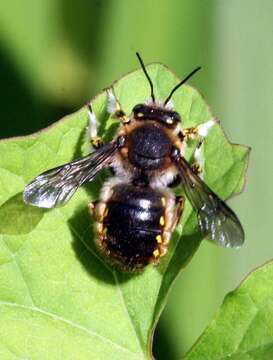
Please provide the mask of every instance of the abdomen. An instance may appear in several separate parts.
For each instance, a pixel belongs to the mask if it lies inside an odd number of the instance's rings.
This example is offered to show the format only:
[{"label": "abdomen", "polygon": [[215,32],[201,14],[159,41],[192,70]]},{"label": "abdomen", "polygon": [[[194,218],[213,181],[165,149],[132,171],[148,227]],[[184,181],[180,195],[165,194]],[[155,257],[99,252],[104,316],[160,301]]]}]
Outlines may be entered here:
[{"label": "abdomen", "polygon": [[111,262],[126,270],[131,271],[143,267],[151,262],[156,262],[158,258],[165,253],[164,243],[164,239],[169,238],[166,233],[166,229],[167,221],[166,216],[166,203],[171,201],[161,192],[148,187],[138,187],[128,184],[118,184],[108,191],[105,202],[99,203],[97,212],[98,246]]}]

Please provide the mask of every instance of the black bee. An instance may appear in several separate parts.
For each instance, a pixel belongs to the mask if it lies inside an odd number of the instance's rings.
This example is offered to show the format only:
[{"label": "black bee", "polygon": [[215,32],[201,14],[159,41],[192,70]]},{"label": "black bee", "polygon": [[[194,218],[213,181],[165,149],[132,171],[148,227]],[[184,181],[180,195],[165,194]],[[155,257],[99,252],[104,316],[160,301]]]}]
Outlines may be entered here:
[{"label": "black bee", "polygon": [[[173,231],[181,217],[185,201],[183,196],[175,197],[170,187],[175,184],[181,184],[187,197],[196,211],[199,227],[203,235],[218,244],[228,247],[238,247],[244,242],[244,231],[236,215],[202,180],[202,143],[210,128],[216,123],[214,119],[196,127],[185,129],[181,129],[181,117],[173,108],[170,100],[174,92],[192,76],[200,67],[193,71],[171,91],[166,100],[162,102],[155,99],[152,82],[138,53],[136,53],[151,89],[151,99],[145,103],[135,105],[129,117],[123,112],[112,90],[108,90],[109,106],[108,111],[122,122],[120,128],[112,142],[104,144],[97,134],[97,122],[90,103],[88,108],[91,142],[96,150],[87,156],[42,173],[26,186],[23,196],[25,202],[39,207],[50,208],[65,204],[82,184],[92,181],[103,168],[111,168],[114,176],[109,178],[102,187],[100,201],[89,204],[90,212],[95,216],[97,233],[97,246],[110,262],[127,271],[131,271],[142,268],[150,263],[157,263],[166,252]],[[196,162],[192,167],[184,158],[185,149],[187,140],[194,138],[199,140],[194,156]]]}]

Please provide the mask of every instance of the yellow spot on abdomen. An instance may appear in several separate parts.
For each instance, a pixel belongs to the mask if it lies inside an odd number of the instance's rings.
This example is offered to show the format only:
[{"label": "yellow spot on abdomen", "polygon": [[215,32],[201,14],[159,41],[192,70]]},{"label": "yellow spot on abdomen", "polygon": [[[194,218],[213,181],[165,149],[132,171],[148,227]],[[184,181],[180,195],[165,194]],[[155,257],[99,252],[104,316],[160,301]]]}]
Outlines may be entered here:
[{"label": "yellow spot on abdomen", "polygon": [[165,220],[163,216],[162,217],[161,215],[160,220],[159,222],[161,226],[164,226],[165,224]]},{"label": "yellow spot on abdomen", "polygon": [[161,235],[157,235],[156,238],[157,243],[160,243],[158,244],[162,243],[162,236]]},{"label": "yellow spot on abdomen", "polygon": [[153,251],[153,256],[156,258],[158,258],[160,254],[158,249],[157,249]]}]

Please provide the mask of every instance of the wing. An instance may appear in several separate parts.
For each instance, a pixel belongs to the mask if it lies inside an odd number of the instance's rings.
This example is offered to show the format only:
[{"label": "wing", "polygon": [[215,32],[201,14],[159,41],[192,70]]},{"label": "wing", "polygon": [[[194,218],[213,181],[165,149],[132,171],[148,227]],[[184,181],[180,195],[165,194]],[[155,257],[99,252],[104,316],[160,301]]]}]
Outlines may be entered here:
[{"label": "wing", "polygon": [[195,210],[197,211],[198,222],[201,232],[212,241],[220,245],[227,247],[238,247],[242,245],[244,241],[244,232],[239,220],[235,214],[192,170],[187,161],[181,157],[177,163],[178,168],[180,173],[186,194]]},{"label": "wing", "polygon": [[110,165],[118,148],[117,142],[114,142],[104,145],[94,152],[82,158],[63,165],[47,171],[41,174],[25,187],[23,194],[24,201],[29,204],[44,208],[52,208],[66,203],[73,195],[80,186],[85,183],[93,180],[100,170]]}]

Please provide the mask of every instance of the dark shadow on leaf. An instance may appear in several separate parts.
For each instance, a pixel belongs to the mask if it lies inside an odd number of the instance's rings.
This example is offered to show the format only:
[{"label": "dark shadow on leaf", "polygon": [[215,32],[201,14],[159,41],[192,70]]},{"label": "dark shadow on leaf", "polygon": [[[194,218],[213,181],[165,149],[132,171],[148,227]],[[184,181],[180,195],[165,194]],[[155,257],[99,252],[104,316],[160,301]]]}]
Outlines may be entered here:
[{"label": "dark shadow on leaf", "polygon": [[23,200],[22,193],[18,193],[5,202],[0,208],[0,234],[6,234],[15,235],[26,234],[32,231],[39,223],[43,219],[44,214],[47,210],[25,204]]},{"label": "dark shadow on leaf", "polygon": [[[169,248],[169,253],[172,254],[171,260],[168,256],[162,259],[162,263],[157,270],[165,277],[159,290],[158,299],[166,299],[166,295],[169,293],[170,287],[176,277],[183,268],[185,268],[192,258],[199,247],[203,237],[196,227],[191,230],[192,234],[188,234],[182,235],[176,230],[173,235]],[[154,324],[153,349],[153,353],[157,360],[162,360],[168,358],[172,359],[179,358],[181,354],[177,354],[173,348],[171,343],[171,339],[168,335],[168,330],[165,324],[160,322],[157,327],[157,321],[160,314],[156,310],[155,312],[156,316]],[[168,277],[163,275],[166,271],[168,272]],[[171,264],[172,271],[167,271]],[[157,307],[161,308],[161,304],[157,303]]]},{"label": "dark shadow on leaf", "polygon": [[173,234],[169,245],[168,254],[164,257],[163,257],[161,261],[160,266],[158,266],[158,270],[161,274],[163,276],[166,270],[170,263],[175,264],[178,270],[186,266],[198,248],[202,239],[201,233],[196,228],[192,230],[192,234],[182,234],[182,237],[178,230],[175,230]]},{"label": "dark shadow on leaf", "polygon": [[[106,128],[109,117],[110,116],[107,110],[107,101],[104,108],[98,116],[99,128],[99,136],[101,136],[106,142],[112,140],[112,138],[114,134],[109,134],[109,130],[108,130],[106,135]],[[107,136],[107,137],[104,136],[108,135]]]},{"label": "dark shadow on leaf", "polygon": [[174,359],[178,359],[178,355],[176,352],[171,340],[174,336],[173,335],[175,334],[170,334],[166,324],[164,322],[160,322],[156,329],[154,336],[153,343],[153,354],[155,359],[157,360]]},{"label": "dark shadow on leaf", "polygon": [[86,154],[83,154],[83,146],[87,139],[86,129],[84,128],[81,132],[75,148],[74,150],[73,159],[71,159],[71,161],[77,159],[81,158]]},{"label": "dark shadow on leaf", "polygon": [[106,142],[110,142],[114,137],[117,132],[118,129],[120,125],[120,123],[119,122],[115,123],[111,124],[111,125],[107,131],[107,132],[104,137],[104,138]]},{"label": "dark shadow on leaf", "polygon": [[86,270],[91,276],[96,278],[100,281],[112,284],[113,286],[115,283],[114,278],[111,272],[108,268],[108,265],[106,265],[98,252],[95,245],[95,236],[93,228],[94,223],[91,217],[89,216],[87,206],[80,206],[75,213],[68,221],[72,236],[73,236],[73,241],[72,245],[76,255],[78,259]]}]

